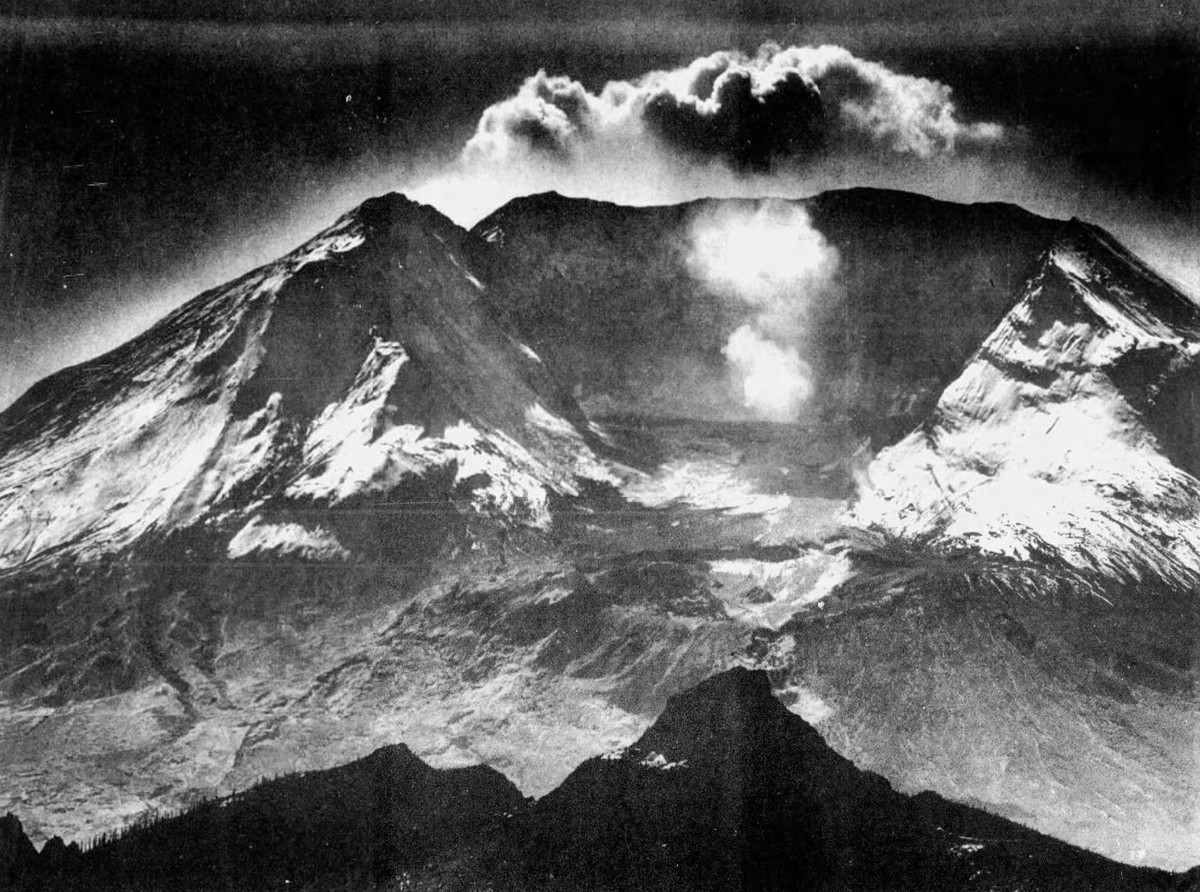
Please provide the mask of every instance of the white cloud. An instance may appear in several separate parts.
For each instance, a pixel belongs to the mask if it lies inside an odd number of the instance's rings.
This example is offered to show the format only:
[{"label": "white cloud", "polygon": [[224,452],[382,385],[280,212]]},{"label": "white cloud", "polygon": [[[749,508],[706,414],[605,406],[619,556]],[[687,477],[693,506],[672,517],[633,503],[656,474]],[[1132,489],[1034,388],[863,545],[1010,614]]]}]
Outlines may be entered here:
[{"label": "white cloud", "polygon": [[798,194],[807,182],[827,177],[830,165],[885,170],[988,149],[1005,141],[999,124],[964,121],[953,100],[951,87],[933,80],[901,74],[835,46],[781,48],[767,45],[754,56],[725,51],[702,57],[679,69],[650,72],[629,81],[611,81],[596,93],[572,78],[540,71],[525,80],[516,94],[487,108],[457,161],[412,193],[462,222],[472,222],[514,196],[549,190],[631,204],[660,203],[707,196]]}]

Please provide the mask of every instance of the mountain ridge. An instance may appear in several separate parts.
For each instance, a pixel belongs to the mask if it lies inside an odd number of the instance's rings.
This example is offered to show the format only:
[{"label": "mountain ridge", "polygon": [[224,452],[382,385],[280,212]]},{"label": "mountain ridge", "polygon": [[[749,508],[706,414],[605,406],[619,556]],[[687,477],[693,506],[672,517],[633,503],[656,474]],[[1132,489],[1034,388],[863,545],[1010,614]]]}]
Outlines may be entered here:
[{"label": "mountain ridge", "polygon": [[353,764],[264,783],[234,797],[138,827],[44,868],[11,815],[2,820],[15,889],[126,888],[238,888],[250,880],[302,889],[338,881],[356,888],[694,889],[775,888],[1061,890],[1184,889],[1189,876],[1124,866],[927,792],[911,797],[896,793],[883,778],[861,770],[829,749],[817,731],[774,699],[766,673],[734,667],[671,699],[662,715],[633,745],[583,762],[556,790],[535,801],[524,800],[498,772],[482,767],[436,771],[402,745],[388,746]]},{"label": "mountain ridge", "polygon": [[[592,450],[600,445],[569,396],[561,392],[538,358],[498,327],[477,296],[481,288],[456,257],[467,234],[437,212],[397,196],[369,201],[284,258],[197,298],[124,347],[45,380],[1,415],[8,447],[0,457],[0,541],[11,565],[75,540],[86,550],[120,548],[151,528],[164,533],[269,496],[335,500],[379,490],[451,462],[477,465],[485,498],[501,510],[544,511],[545,488],[569,493],[576,474],[606,479],[608,473]],[[355,468],[346,465],[347,440],[355,445]],[[101,476],[106,481],[99,488],[78,481]],[[131,474],[155,466],[157,475]]]},{"label": "mountain ridge", "polygon": [[[953,205],[906,192],[851,188],[802,199],[706,199],[674,205],[631,208],[548,193],[514,200],[477,224],[480,275],[512,301],[498,309],[533,347],[546,355],[581,391],[581,401],[597,415],[628,410],[714,419],[746,417],[733,394],[723,393],[725,335],[753,315],[753,307],[703,281],[691,260],[706,225],[736,225],[769,204],[791,210],[798,231],[812,225],[832,254],[833,279],[796,320],[806,333],[801,353],[814,372],[814,396],[802,419],[845,416],[856,432],[887,443],[898,439],[933,407],[931,401],[991,330],[1036,259],[1063,223],[1042,218],[1009,204]],[[684,395],[661,382],[679,380],[700,395]],[[892,342],[910,340],[912,349],[898,353]]]},{"label": "mountain ridge", "polygon": [[[1019,559],[1043,547],[1056,517],[1061,529],[1051,542],[1077,570],[1104,570],[1123,580],[1162,573],[1179,581],[1200,574],[1196,535],[1179,510],[1184,504],[1199,508],[1195,422],[1175,408],[1181,397],[1190,401],[1200,380],[1200,309],[1098,228],[1072,221],[1046,251],[1038,269],[1019,298],[940,397],[930,417],[901,443],[883,451],[867,471],[873,484],[856,510],[861,524],[912,538],[942,537],[951,548],[977,542]],[[1088,528],[1094,538],[1107,523],[1111,531],[1103,535],[1105,559],[1086,556],[1070,531]],[[919,496],[922,506],[915,512],[899,506],[930,474],[937,483]],[[1149,525],[1162,531],[1128,540],[1130,522]],[[1004,539],[1009,515],[1017,538]],[[1132,504],[1140,512],[1135,520],[1122,515]],[[1018,501],[1010,497],[1017,486],[1026,487]],[[915,475],[912,462],[930,469]],[[1160,407],[1163,392],[1175,395]],[[1069,467],[1058,456],[1072,454]],[[1021,512],[1038,511],[1037,521]]]}]

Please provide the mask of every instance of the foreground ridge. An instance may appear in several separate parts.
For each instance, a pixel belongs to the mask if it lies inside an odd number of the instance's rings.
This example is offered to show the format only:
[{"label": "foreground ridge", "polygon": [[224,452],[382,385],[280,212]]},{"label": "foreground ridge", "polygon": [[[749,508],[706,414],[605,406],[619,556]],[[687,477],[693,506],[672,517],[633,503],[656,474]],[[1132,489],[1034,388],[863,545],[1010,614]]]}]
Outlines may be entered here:
[{"label": "foreground ridge", "polygon": [[14,890],[319,888],[450,889],[774,889],[1069,890],[1179,890],[1195,888],[1195,876],[1125,866],[929,792],[909,797],[833,752],[813,728],[773,698],[768,674],[735,667],[672,699],[655,724],[632,746],[587,760],[558,788],[538,801],[526,799],[496,771],[482,767],[434,771],[403,746],[390,746],[347,766],[268,781],[235,796],[202,804],[176,817],[143,823],[83,851],[56,843],[37,855],[11,814],[0,822],[1,867]]}]

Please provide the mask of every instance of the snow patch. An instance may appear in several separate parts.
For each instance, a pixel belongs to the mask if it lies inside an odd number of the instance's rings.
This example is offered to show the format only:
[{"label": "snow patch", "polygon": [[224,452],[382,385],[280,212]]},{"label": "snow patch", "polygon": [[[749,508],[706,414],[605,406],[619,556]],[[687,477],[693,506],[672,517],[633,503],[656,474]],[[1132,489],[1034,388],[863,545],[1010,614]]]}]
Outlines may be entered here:
[{"label": "snow patch", "polygon": [[574,474],[602,479],[612,474],[593,457],[574,428],[536,403],[525,413],[527,422],[550,438],[548,454],[565,452],[576,462],[568,468],[552,468],[537,460],[526,448],[502,431],[480,429],[464,419],[447,426],[440,437],[432,437],[419,425],[393,423],[386,400],[408,356],[398,344],[379,342],[343,400],[327,407],[311,426],[303,446],[305,471],[287,490],[289,496],[342,502],[354,496],[390,490],[406,479],[454,466],[456,483],[472,483],[471,505],[477,511],[515,517],[539,527],[549,524],[548,488],[574,495]]},{"label": "snow patch", "polygon": [[688,460],[684,459],[666,463],[653,474],[639,474],[632,477],[622,488],[623,494],[632,501],[650,507],[663,507],[680,504],[708,510],[723,510],[735,515],[750,514],[765,514],[780,511],[788,507],[792,500],[787,495],[762,493],[727,463],[714,460]]},{"label": "snow patch", "polygon": [[687,760],[673,761],[669,760],[665,755],[652,751],[645,756],[638,764],[642,766],[663,771],[669,771],[687,767]]},{"label": "snow patch", "polygon": [[350,554],[331,531],[319,526],[312,528],[293,522],[273,523],[255,517],[243,527],[228,544],[227,553],[230,559],[242,558],[254,553],[269,552],[294,555],[308,561],[326,561],[341,562],[349,559]]},{"label": "snow patch", "polygon": [[[71,404],[69,416],[40,422],[42,429],[0,457],[0,567],[16,565],[67,544],[78,558],[116,551],[151,530],[165,531],[192,523],[268,465],[280,434],[277,398],[243,421],[232,419],[232,406],[240,387],[254,372],[262,356],[261,338],[280,288],[303,266],[355,248],[365,240],[361,226],[351,213],[293,253],[230,284],[194,299],[163,319],[152,331],[89,365],[88,388],[106,396],[84,408]],[[214,367],[209,361],[232,348],[237,352]],[[19,423],[22,419],[6,413],[6,423]]]},{"label": "snow patch", "polygon": [[795,684],[782,689],[778,693],[791,702],[787,708],[793,713],[802,717],[808,724],[817,725],[834,715],[836,711],[834,707],[810,689],[800,684]]},{"label": "snow patch", "polygon": [[564,419],[550,412],[539,402],[534,402],[525,412],[526,421],[546,432],[557,436],[578,439],[579,435],[575,428]]},{"label": "snow patch", "polygon": [[773,562],[745,559],[715,561],[710,565],[712,576],[722,584],[717,592],[729,617],[760,627],[777,629],[797,614],[828,597],[853,571],[850,559],[843,554],[833,554],[814,549],[795,559]]}]

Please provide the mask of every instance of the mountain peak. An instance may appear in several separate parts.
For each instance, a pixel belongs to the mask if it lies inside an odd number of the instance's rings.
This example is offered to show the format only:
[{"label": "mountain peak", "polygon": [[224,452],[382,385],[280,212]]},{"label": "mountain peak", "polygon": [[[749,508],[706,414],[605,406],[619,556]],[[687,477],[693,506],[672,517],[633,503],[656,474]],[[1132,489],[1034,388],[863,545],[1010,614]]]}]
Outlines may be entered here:
[{"label": "mountain peak", "polygon": [[[473,483],[457,493],[505,520],[545,522],[547,491],[573,495],[577,475],[606,476],[586,442],[586,422],[569,394],[532,350],[520,342],[482,298],[486,287],[472,271],[465,246],[475,238],[433,208],[395,193],[368,200],[282,259],[199,296],[117,351],[43,381],[0,416],[0,566],[16,566],[59,549],[73,557],[118,551],[151,531],[165,535],[231,509],[237,512],[267,500],[328,504],[383,496],[405,485],[426,501],[441,502],[468,477]],[[347,555],[345,548],[328,530],[295,532],[283,537],[323,559]],[[247,526],[230,555],[238,556],[285,533]]]},{"label": "mountain peak", "polygon": [[[731,669],[676,697],[635,747],[586,762],[555,791],[537,802],[516,829],[524,863],[514,882],[495,882],[498,888],[549,888],[536,880],[553,876],[555,889],[784,889],[807,888],[980,889],[1166,889],[1170,876],[1123,867],[978,810],[926,793],[910,797],[894,791],[882,777],[861,769],[832,750],[814,729],[774,700],[766,672]],[[491,874],[511,869],[511,851],[488,863]]]},{"label": "mountain peak", "polygon": [[368,241],[372,236],[387,235],[400,227],[415,226],[427,232],[445,235],[451,234],[459,241],[466,232],[436,208],[414,200],[399,192],[391,192],[383,195],[371,197],[358,206],[347,215],[363,225]]},{"label": "mountain peak", "polygon": [[845,762],[826,746],[816,731],[801,717],[792,713],[773,695],[769,677],[765,671],[736,667],[713,676],[694,688],[670,698],[662,714],[632,748],[634,752],[660,754],[671,763],[724,761],[736,762],[784,747],[793,748],[815,764]]},{"label": "mountain peak", "polygon": [[1200,338],[1200,308],[1178,289],[1164,279],[1101,227],[1074,218],[1067,223],[1047,253],[1046,266],[1064,276],[1072,289],[1107,326],[1135,331],[1154,337]]},{"label": "mountain peak", "polygon": [[1189,519],[1200,509],[1200,488],[1193,476],[1200,467],[1200,431],[1193,408],[1200,389],[1200,309],[1100,228],[1075,220],[1064,224],[1015,302],[953,382],[943,390],[928,419],[902,442],[880,454],[868,471],[872,486],[854,509],[861,524],[954,549],[971,548],[1025,561],[1055,554],[1076,570],[1128,581],[1159,577],[1190,586],[1200,577],[1200,537]]},{"label": "mountain peak", "polygon": [[401,743],[383,745],[364,757],[364,761],[375,762],[399,762],[419,760],[407,744]]},{"label": "mountain peak", "polygon": [[656,725],[672,724],[689,720],[700,712],[710,716],[718,715],[735,704],[742,710],[770,713],[784,708],[772,695],[769,677],[765,671],[738,666],[713,675],[692,689],[671,697]]},{"label": "mountain peak", "polygon": [[6,813],[0,820],[0,880],[4,880],[4,888],[16,888],[18,879],[26,875],[37,862],[38,852],[26,834],[20,820],[11,813]]}]

